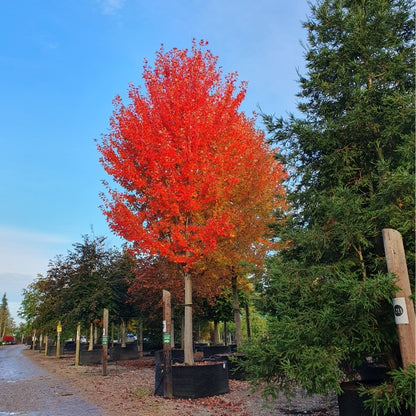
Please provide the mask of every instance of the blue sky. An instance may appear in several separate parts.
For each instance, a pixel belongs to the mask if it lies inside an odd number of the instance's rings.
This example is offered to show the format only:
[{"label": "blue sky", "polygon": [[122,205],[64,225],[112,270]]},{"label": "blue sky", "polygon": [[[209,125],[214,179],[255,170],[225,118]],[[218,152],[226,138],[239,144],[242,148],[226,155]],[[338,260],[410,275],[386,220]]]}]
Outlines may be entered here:
[{"label": "blue sky", "polygon": [[150,1],[134,0],[0,0],[0,145],[0,297],[6,291],[10,309],[16,319],[22,291],[39,273],[45,275],[49,260],[59,254],[64,254],[85,234],[106,235],[109,245],[119,244],[120,240],[112,235],[100,210],[100,192],[104,190],[100,180],[106,179],[94,141],[107,132],[115,94],[125,96],[130,82],[140,84],[144,58],[151,63],[163,42],[166,48],[191,48],[192,38],[208,40],[211,52],[218,56],[225,73],[237,71],[239,79],[248,81],[248,91],[241,110],[250,113],[260,107],[267,114],[285,115],[296,110],[297,70],[304,71],[304,50],[301,43],[307,35],[300,22],[306,20],[309,8],[306,0],[154,0]]}]

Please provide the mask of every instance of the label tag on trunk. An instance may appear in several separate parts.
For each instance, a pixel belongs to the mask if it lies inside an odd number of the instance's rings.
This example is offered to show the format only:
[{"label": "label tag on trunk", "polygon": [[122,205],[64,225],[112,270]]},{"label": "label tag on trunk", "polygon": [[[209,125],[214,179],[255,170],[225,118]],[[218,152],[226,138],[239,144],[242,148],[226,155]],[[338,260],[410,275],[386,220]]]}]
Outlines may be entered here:
[{"label": "label tag on trunk", "polygon": [[393,305],[395,321],[396,324],[408,324],[409,322],[406,305],[405,299],[404,297],[401,297],[397,298],[393,298]]}]

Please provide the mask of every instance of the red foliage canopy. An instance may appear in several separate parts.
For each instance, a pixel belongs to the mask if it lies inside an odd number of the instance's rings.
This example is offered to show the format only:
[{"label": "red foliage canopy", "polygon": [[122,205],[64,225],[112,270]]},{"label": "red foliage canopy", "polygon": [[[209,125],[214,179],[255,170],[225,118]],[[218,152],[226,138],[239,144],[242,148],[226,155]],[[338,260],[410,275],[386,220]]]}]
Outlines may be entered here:
[{"label": "red foliage canopy", "polygon": [[125,107],[120,97],[116,97],[110,133],[104,136],[98,148],[102,155],[101,161],[106,171],[119,186],[109,189],[110,198],[104,198],[105,204],[103,210],[113,231],[130,241],[138,252],[161,256],[172,262],[182,264],[188,269],[205,256],[212,255],[219,246],[239,236],[247,235],[247,245],[261,237],[258,223],[268,220],[276,203],[275,195],[281,194],[282,166],[274,159],[273,152],[265,145],[263,133],[255,128],[254,120],[237,111],[246,93],[246,83],[236,86],[236,74],[229,74],[224,77],[217,67],[217,58],[203,48],[207,45],[201,42],[199,46],[194,43],[191,51],[174,49],[165,53],[163,46],[157,54],[153,69],[145,62],[143,77],[147,94],[142,94],[139,87],[130,86],[129,95],[130,103]]}]

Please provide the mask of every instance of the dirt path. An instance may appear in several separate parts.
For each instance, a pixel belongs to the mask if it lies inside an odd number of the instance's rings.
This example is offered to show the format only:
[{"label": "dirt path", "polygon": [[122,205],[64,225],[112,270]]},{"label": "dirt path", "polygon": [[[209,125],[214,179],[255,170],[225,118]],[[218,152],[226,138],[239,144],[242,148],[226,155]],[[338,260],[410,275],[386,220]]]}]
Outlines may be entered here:
[{"label": "dirt path", "polygon": [[98,407],[81,399],[76,391],[62,379],[38,367],[23,353],[25,346],[1,346],[0,351],[0,415],[6,415],[11,414],[15,415],[48,416],[57,416],[90,415],[97,416],[102,414]]},{"label": "dirt path", "polygon": [[[154,395],[155,373],[153,359],[135,360],[108,364],[108,375],[104,377],[100,366],[74,366],[74,357],[69,357],[58,359],[51,357],[46,357],[38,352],[24,349],[20,352],[53,379],[65,380],[65,389],[61,383],[61,392],[68,392],[81,399],[84,404],[93,403],[99,408],[99,413],[78,411],[78,415],[130,416],[261,416],[311,415],[316,416],[338,416],[338,410],[336,396],[303,398],[299,395],[289,404],[284,398],[266,404],[259,393],[253,393],[246,382],[230,380],[230,392],[224,395],[194,400],[176,399],[168,400]],[[66,413],[32,413],[36,415],[66,415]],[[0,395],[0,416],[2,408]]]}]

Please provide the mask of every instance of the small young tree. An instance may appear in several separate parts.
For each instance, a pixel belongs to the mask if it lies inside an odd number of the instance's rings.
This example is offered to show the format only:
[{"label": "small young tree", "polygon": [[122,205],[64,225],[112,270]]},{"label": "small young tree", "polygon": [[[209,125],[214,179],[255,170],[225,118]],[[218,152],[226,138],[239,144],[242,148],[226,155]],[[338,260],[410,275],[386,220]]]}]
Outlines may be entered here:
[{"label": "small young tree", "polygon": [[4,294],[1,301],[0,308],[0,340],[12,330],[14,325],[13,320],[11,317],[10,312],[8,306],[8,302],[7,297],[5,292]]},{"label": "small young tree", "polygon": [[[104,212],[113,231],[132,243],[132,247],[136,252],[160,256],[180,266],[185,288],[185,363],[193,364],[192,333],[192,276],[197,277],[202,259],[214,252],[222,241],[234,238],[234,232],[240,220],[236,213],[244,214],[240,207],[236,211],[238,186],[245,173],[254,180],[261,174],[269,189],[278,194],[281,169],[263,140],[263,134],[255,128],[254,121],[247,118],[238,108],[245,95],[246,85],[236,86],[236,74],[229,74],[223,78],[221,70],[217,68],[217,58],[203,48],[207,45],[201,42],[198,48],[194,41],[191,51],[174,49],[167,52],[162,49],[157,55],[154,68],[145,63],[143,77],[147,95],[142,94],[140,88],[131,86],[129,91],[130,105],[124,106],[120,97],[115,98],[116,107],[111,123],[111,132],[104,136],[98,148],[102,155],[101,161],[105,169],[120,187],[109,189],[110,198],[105,199]],[[264,156],[260,160],[251,154]],[[265,200],[271,197],[265,192]]]},{"label": "small young tree", "polygon": [[126,317],[132,317],[132,309],[128,301],[128,279],[132,280],[134,264],[133,260],[127,252],[121,252],[114,248],[105,248],[105,237],[90,237],[85,235],[82,242],[73,244],[74,249],[69,251],[66,256],[59,255],[50,261],[46,276],[39,275],[37,280],[31,283],[23,292],[23,299],[19,315],[26,320],[28,329],[36,329],[50,333],[55,331],[57,322],[61,320],[64,328],[70,334],[74,331],[79,321],[85,329],[102,314],[103,308],[108,308],[113,318]]}]

